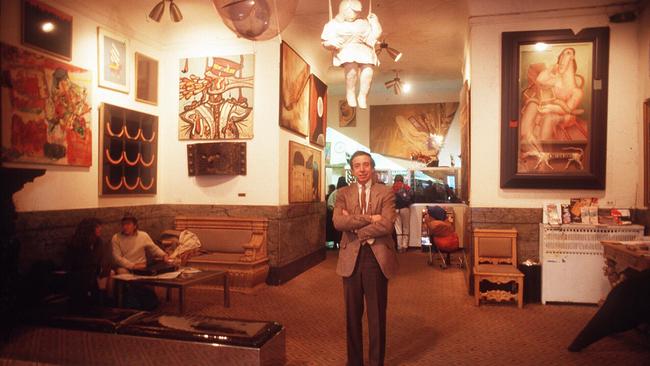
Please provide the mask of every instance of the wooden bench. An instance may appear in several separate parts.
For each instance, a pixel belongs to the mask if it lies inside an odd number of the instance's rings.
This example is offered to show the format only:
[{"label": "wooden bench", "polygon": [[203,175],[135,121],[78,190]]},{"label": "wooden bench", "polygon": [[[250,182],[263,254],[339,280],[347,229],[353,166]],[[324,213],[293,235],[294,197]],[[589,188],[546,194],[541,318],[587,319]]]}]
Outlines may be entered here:
[{"label": "wooden bench", "polygon": [[188,230],[196,234],[201,242],[201,248],[198,254],[189,257],[187,261],[188,266],[204,270],[224,270],[228,272],[232,291],[252,292],[258,288],[265,285],[269,270],[269,259],[267,253],[267,240],[268,218],[249,218],[206,216],[177,216],[175,220],[175,230]]}]

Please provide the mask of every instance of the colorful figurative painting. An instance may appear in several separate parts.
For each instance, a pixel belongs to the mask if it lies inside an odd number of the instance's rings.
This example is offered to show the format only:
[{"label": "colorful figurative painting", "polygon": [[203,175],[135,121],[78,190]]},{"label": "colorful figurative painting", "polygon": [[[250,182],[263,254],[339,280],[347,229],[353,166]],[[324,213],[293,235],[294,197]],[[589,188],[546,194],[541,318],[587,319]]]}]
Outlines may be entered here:
[{"label": "colorful figurative painting", "polygon": [[116,33],[111,32],[98,26],[98,86],[118,91],[125,93],[129,93],[129,65],[128,61],[129,55],[129,43],[127,38]]},{"label": "colorful figurative painting", "polygon": [[323,175],[323,171],[321,161],[321,151],[309,147],[292,141],[289,141],[289,203],[302,202],[317,202],[321,201],[321,179]]},{"label": "colorful figurative painting", "polygon": [[310,106],[309,110],[310,130],[309,138],[311,143],[321,146],[325,146],[327,123],[327,85],[314,75],[311,75],[310,90]]},{"label": "colorful figurative painting", "polygon": [[91,105],[91,88],[92,76],[90,71],[30,51],[5,44],[0,44],[1,85],[2,117],[2,160],[7,162],[84,166],[90,166],[92,161]]},{"label": "colorful figurative painting", "polygon": [[302,136],[307,136],[309,132],[309,94],[310,66],[286,43],[282,41],[281,48],[280,94],[280,116],[279,125]]},{"label": "colorful figurative painting", "polygon": [[591,42],[569,42],[548,45],[543,51],[532,45],[520,45],[519,91],[520,95],[519,146],[518,172],[553,173],[563,170],[568,172],[584,171],[589,165],[589,153],[588,149],[592,104],[592,62],[593,46]]},{"label": "colorful figurative painting", "polygon": [[157,190],[157,165],[158,117],[104,103],[100,106],[100,154],[99,158],[101,195],[155,194]]},{"label": "colorful figurative painting", "polygon": [[458,108],[458,102],[448,103],[407,104],[399,105],[379,105],[370,107],[370,147],[373,152],[394,157],[416,160],[426,163],[438,160],[438,154],[444,143],[448,130]]},{"label": "colorful figurative painting", "polygon": [[248,55],[190,58],[181,59],[179,65],[179,140],[212,140],[253,139],[253,113],[254,55]]}]

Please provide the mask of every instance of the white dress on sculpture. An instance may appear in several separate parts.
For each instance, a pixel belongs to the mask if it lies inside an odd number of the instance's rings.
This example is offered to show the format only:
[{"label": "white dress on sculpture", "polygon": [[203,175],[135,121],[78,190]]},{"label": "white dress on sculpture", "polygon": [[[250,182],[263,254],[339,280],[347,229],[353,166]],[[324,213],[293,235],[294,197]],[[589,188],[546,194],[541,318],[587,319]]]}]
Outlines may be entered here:
[{"label": "white dress on sculpture", "polygon": [[[326,48],[333,51],[333,66],[343,66],[346,79],[346,97],[348,104],[352,107],[357,107],[357,101],[360,108],[367,108],[366,101],[373,75],[373,67],[379,63],[374,47],[382,33],[381,26],[375,14],[370,13],[367,19],[358,19],[362,8],[360,1],[356,0],[342,0],[339,6],[339,13],[326,24],[321,35],[322,44]],[[355,92],[357,80],[359,81],[359,94],[357,99]]]}]

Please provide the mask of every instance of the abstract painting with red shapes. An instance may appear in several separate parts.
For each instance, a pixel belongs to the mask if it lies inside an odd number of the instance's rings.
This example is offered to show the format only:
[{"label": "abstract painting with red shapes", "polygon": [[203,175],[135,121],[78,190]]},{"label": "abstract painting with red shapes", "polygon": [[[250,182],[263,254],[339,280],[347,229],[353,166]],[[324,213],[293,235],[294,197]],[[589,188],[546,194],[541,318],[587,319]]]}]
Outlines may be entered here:
[{"label": "abstract painting with red shapes", "polygon": [[90,96],[92,76],[89,71],[65,63],[27,50],[0,43],[1,65],[2,65],[0,78],[2,111],[2,161],[8,162],[84,166],[90,166],[92,161],[91,102]]},{"label": "abstract painting with red shapes", "polygon": [[254,54],[247,55],[189,58],[181,59],[179,65],[179,140],[210,140],[253,139],[253,96],[254,74]]}]

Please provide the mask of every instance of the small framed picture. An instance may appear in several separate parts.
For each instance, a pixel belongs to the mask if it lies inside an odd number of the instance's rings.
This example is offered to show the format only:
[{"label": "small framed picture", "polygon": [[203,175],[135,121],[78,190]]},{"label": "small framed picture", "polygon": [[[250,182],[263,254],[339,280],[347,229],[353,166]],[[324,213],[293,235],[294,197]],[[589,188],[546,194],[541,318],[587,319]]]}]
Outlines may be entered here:
[{"label": "small framed picture", "polygon": [[129,90],[128,75],[129,44],[127,38],[123,36],[109,31],[98,26],[98,85],[102,87],[122,92],[128,94]]},{"label": "small framed picture", "polygon": [[158,97],[158,61],[152,58],[137,52],[135,52],[135,97],[136,101],[157,105]]},{"label": "small framed picture", "polygon": [[61,58],[67,61],[72,60],[72,16],[36,0],[22,0],[22,31],[21,38],[22,44]]}]

